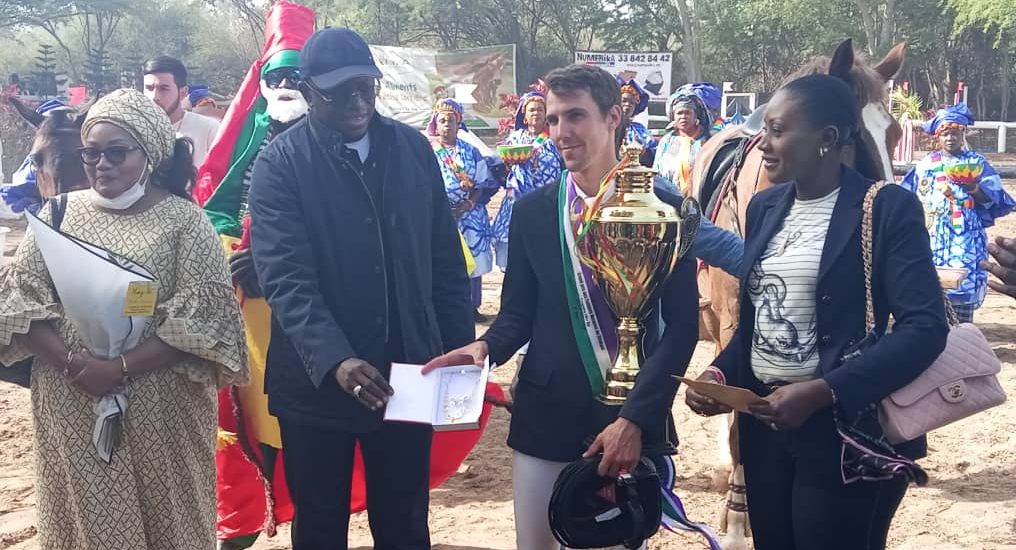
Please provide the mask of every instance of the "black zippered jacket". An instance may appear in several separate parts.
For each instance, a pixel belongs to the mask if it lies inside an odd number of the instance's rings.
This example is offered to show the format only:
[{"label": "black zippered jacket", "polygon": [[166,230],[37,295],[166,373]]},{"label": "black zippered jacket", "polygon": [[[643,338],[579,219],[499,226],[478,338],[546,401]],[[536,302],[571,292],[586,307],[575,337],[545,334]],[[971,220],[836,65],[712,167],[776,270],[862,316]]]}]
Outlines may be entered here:
[{"label": "black zippered jacket", "polygon": [[[466,268],[456,224],[449,208],[437,161],[424,135],[404,124],[376,114],[371,124],[371,152],[365,169],[381,175],[372,184],[381,186],[373,196],[363,175],[341,156],[339,135],[307,117],[276,138],[256,159],[250,192],[251,243],[257,275],[272,311],[272,335],[268,353],[265,387],[271,414],[289,421],[356,432],[369,431],[381,423],[381,413],[372,413],[339,387],[333,374],[338,364],[349,357],[362,358],[388,376],[391,360],[422,364],[441,353],[472,342],[475,332]],[[393,347],[401,357],[391,357]]]}]

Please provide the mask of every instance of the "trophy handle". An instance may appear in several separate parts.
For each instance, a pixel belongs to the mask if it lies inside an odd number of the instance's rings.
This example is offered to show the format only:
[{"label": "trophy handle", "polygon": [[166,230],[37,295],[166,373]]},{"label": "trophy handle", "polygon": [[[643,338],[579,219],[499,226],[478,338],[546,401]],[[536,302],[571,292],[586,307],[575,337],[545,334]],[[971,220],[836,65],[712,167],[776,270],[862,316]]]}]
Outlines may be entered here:
[{"label": "trophy handle", "polygon": [[701,224],[701,210],[698,201],[690,197],[683,199],[679,215],[681,220],[680,242],[677,254],[677,258],[683,258],[694,243]]}]

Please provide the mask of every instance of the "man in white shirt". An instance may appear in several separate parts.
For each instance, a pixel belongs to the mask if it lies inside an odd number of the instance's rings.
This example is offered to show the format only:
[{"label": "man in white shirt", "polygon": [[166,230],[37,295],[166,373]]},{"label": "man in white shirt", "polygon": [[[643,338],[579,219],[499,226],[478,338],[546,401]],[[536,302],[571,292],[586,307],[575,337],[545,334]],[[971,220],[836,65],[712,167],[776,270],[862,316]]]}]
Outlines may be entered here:
[{"label": "man in white shirt", "polygon": [[146,61],[143,67],[144,79],[144,93],[167,113],[179,137],[186,137],[191,139],[194,145],[193,159],[196,170],[203,163],[218,131],[219,121],[183,109],[183,100],[188,96],[187,71],[181,60],[166,56],[162,56]]}]

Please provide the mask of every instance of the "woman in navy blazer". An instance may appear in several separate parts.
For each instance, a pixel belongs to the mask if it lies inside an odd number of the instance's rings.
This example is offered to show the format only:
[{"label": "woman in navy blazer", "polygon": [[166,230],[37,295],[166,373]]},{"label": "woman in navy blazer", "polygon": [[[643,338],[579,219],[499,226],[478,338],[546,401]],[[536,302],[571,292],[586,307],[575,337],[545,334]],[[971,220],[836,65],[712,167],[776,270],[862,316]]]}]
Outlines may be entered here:
[{"label": "woman in navy blazer", "polygon": [[[860,234],[863,198],[873,182],[840,162],[840,150],[855,143],[859,114],[852,91],[840,78],[816,74],[793,81],[779,91],[767,107],[765,136],[759,145],[770,180],[783,183],[756,195],[748,206],[740,302],[740,323],[733,340],[698,379],[750,389],[767,399],[738,417],[740,452],[745,471],[749,511],[756,550],[883,550],[890,522],[906,490],[906,480],[842,482],[841,443],[834,422],[834,409],[841,419],[856,417],[862,410],[917,378],[943,351],[948,331],[941,288],[932,260],[921,207],[911,194],[895,185],[881,189],[873,206],[873,298],[877,332],[885,332],[890,314],[895,318],[892,331],[848,364],[841,360],[845,350],[865,337],[865,296]],[[699,414],[710,416],[730,410],[689,388],[686,402]],[[900,455],[920,459],[927,451],[924,437],[896,447]],[[772,259],[810,237],[813,248],[788,254],[789,260]],[[856,140],[859,157],[863,148],[859,135]],[[791,223],[806,223],[793,231]]]}]

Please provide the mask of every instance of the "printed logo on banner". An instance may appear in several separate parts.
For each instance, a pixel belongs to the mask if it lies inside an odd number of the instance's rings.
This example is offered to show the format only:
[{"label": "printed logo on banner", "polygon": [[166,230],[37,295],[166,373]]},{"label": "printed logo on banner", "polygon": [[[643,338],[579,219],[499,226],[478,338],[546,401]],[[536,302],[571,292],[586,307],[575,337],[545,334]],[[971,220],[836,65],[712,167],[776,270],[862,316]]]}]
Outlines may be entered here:
[{"label": "printed logo on banner", "polygon": [[575,62],[598,66],[606,70],[615,76],[627,80],[634,79],[651,93],[650,101],[665,102],[672,90],[671,78],[673,54],[669,52],[597,52],[575,51]]}]

